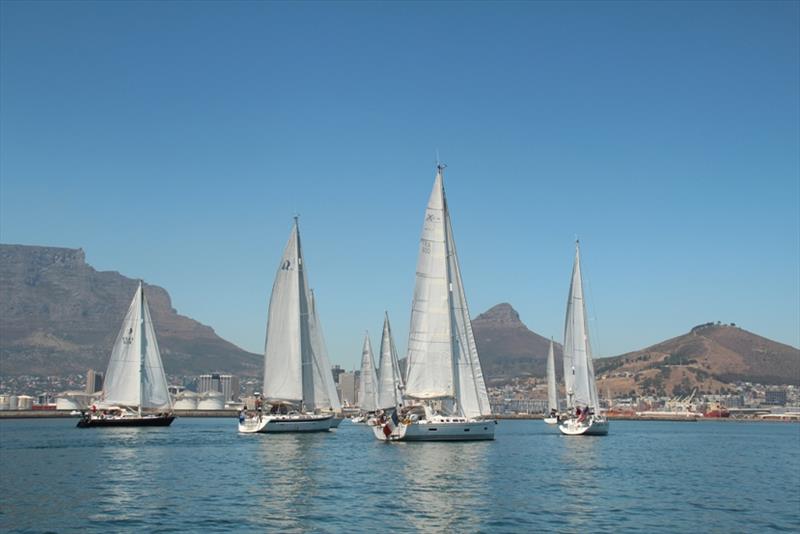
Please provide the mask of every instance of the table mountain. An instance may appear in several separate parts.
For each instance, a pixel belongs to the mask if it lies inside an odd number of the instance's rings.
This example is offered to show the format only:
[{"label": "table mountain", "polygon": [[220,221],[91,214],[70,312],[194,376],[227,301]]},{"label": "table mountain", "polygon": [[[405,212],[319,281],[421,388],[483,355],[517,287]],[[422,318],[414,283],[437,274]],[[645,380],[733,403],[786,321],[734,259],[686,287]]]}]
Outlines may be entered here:
[{"label": "table mountain", "polygon": [[[87,368],[106,369],[111,349],[138,282],[115,272],[99,272],[86,263],[83,249],[14,245],[0,245],[0,375],[60,375],[85,372]],[[177,375],[193,375],[208,372],[227,372],[243,375],[260,373],[263,357],[245,351],[217,336],[212,328],[179,314],[172,307],[170,295],[161,287],[145,284],[145,294],[148,299],[166,372]]]}]

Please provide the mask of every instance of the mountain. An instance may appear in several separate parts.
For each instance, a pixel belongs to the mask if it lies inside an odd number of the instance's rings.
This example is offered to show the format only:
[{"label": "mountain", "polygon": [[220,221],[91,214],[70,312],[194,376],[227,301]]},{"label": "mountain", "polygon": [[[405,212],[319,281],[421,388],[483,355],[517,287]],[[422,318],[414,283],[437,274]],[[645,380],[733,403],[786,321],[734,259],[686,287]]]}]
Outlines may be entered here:
[{"label": "mountain", "polygon": [[[0,375],[60,375],[85,372],[89,368],[105,370],[113,343],[139,281],[114,272],[98,272],[86,263],[83,249],[76,249],[2,244],[0,248]],[[168,374],[193,375],[211,372],[227,372],[242,375],[253,375],[260,372],[263,357],[245,351],[217,336],[212,328],[179,314],[172,307],[170,296],[162,287],[146,284],[144,290],[149,303],[165,368]]]},{"label": "mountain", "polygon": [[742,381],[766,384],[789,384],[800,385],[800,349],[776,342],[747,331],[732,324],[707,323],[693,328],[689,333],[670,339],[647,348],[610,358],[599,359],[595,363],[596,374],[600,379],[601,395],[607,389],[617,393],[632,391],[666,395],[689,394],[694,387],[701,391],[714,392],[725,389],[730,383]]},{"label": "mountain", "polygon": [[[482,369],[488,385],[504,384],[517,377],[544,377],[546,370],[546,361],[550,340],[528,329],[512,306],[507,303],[501,303],[479,315],[471,322],[480,357]],[[556,368],[557,376],[561,377],[561,344],[555,343]]]},{"label": "mountain", "polygon": [[[728,389],[733,382],[742,381],[766,384],[800,384],[800,350],[762,337],[733,325],[707,323],[694,328],[688,333],[662,342],[644,349],[613,357],[594,360],[600,394],[624,395],[628,393],[670,395],[688,394],[696,387],[699,391],[714,393]],[[501,385],[510,382],[513,378],[544,377],[549,340],[528,329],[510,304],[502,303],[477,316],[472,323],[483,371],[488,385]],[[560,382],[562,373],[561,344],[555,344],[556,371]]]}]

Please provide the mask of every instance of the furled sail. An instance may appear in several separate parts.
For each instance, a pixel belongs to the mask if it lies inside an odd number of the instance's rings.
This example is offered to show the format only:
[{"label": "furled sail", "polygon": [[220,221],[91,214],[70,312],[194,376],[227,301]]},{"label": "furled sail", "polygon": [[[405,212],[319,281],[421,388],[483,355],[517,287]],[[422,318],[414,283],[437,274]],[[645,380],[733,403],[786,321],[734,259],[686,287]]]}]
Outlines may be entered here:
[{"label": "furled sail", "polygon": [[590,345],[581,275],[579,243],[576,243],[576,250],[566,314],[563,352],[564,356],[564,372],[568,404],[570,408],[587,406],[597,409],[599,406]]},{"label": "furled sail", "polygon": [[548,402],[548,410],[550,411],[554,410],[558,411],[557,389],[556,382],[554,346],[553,340],[551,338],[547,359],[547,380]]},{"label": "furled sail", "polygon": [[362,356],[358,394],[358,404],[362,411],[371,412],[378,410],[378,382],[375,367],[373,353],[368,333],[365,338],[362,350]]},{"label": "furled sail", "polygon": [[127,312],[113,348],[105,378],[101,405],[119,405],[149,409],[162,409],[171,407],[171,401],[151,317],[144,293],[141,281]]},{"label": "furled sail", "polygon": [[387,409],[396,407],[402,404],[402,394],[403,386],[396,349],[394,343],[387,313],[385,317],[380,348],[378,405],[382,409]]},{"label": "furled sail", "polygon": [[452,319],[450,305],[445,220],[445,207],[441,168],[437,173],[426,211],[420,242],[408,345],[407,362],[406,397],[421,399],[454,398],[455,394],[453,375]]}]

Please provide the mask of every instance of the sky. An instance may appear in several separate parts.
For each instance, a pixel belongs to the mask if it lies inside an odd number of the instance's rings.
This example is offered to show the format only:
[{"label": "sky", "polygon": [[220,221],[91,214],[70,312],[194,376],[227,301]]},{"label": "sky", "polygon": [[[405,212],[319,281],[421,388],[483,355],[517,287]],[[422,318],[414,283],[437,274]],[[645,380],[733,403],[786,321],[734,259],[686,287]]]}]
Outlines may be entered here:
[{"label": "sky", "polygon": [[0,2],[0,242],[84,248],[88,262],[98,270],[113,270],[167,288],[178,311],[213,327],[219,335],[252,352],[262,352],[270,289],[295,214],[299,214],[306,264],[333,362],[357,367],[365,330],[378,345],[384,310],[389,312],[399,351],[405,350],[422,219],[439,157],[447,165],[445,181],[468,303],[473,317],[502,301],[511,303],[531,330],[561,340],[576,235],[580,237],[590,328],[595,355],[609,356],[643,348],[710,321],[730,322],[771,339],[800,347],[800,5],[796,2],[136,2]]}]

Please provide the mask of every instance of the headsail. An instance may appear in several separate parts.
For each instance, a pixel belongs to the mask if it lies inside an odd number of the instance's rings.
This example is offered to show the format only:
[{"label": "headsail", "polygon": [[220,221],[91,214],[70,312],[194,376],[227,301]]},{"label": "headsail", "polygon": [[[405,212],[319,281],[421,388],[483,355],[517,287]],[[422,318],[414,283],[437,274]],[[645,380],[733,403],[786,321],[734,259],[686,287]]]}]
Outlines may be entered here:
[{"label": "headsail", "polygon": [[566,314],[563,352],[564,356],[564,368],[568,407],[588,406],[597,409],[599,407],[586,315],[585,303],[582,286],[579,243],[576,242],[576,250]]},{"label": "headsail", "polygon": [[317,402],[314,407],[324,409],[331,409],[336,412],[341,411],[341,406],[332,373],[332,368],[323,335],[316,304],[314,292],[311,289],[309,310],[310,318],[309,322],[310,326],[309,332],[316,362],[318,362],[317,369],[319,376],[319,382],[325,386],[325,395],[328,401],[327,406],[323,400],[322,395],[318,396],[318,400],[323,402]]},{"label": "headsail", "polygon": [[378,382],[376,374],[373,353],[368,333],[365,338],[362,350],[362,356],[358,395],[358,404],[361,409],[366,412],[372,412],[378,410],[378,403],[377,392]]},{"label": "headsail", "polygon": [[554,345],[552,338],[550,341],[547,359],[547,380],[548,402],[548,411],[558,411],[558,405],[555,366]]},{"label": "headsail", "polygon": [[450,276],[451,301],[454,335],[454,361],[456,365],[457,401],[463,416],[471,418],[490,415],[491,409],[475,341],[461,275],[449,211],[445,197],[446,241],[448,248],[448,268]]},{"label": "headsail", "polygon": [[119,405],[143,408],[162,409],[171,407],[171,400],[156,338],[155,332],[141,281],[140,282],[115,342],[105,377],[102,399],[102,405]]},{"label": "headsail", "polygon": [[380,348],[378,405],[382,409],[386,409],[393,408],[402,404],[402,394],[403,386],[396,349],[394,343],[387,313],[385,317]]}]

